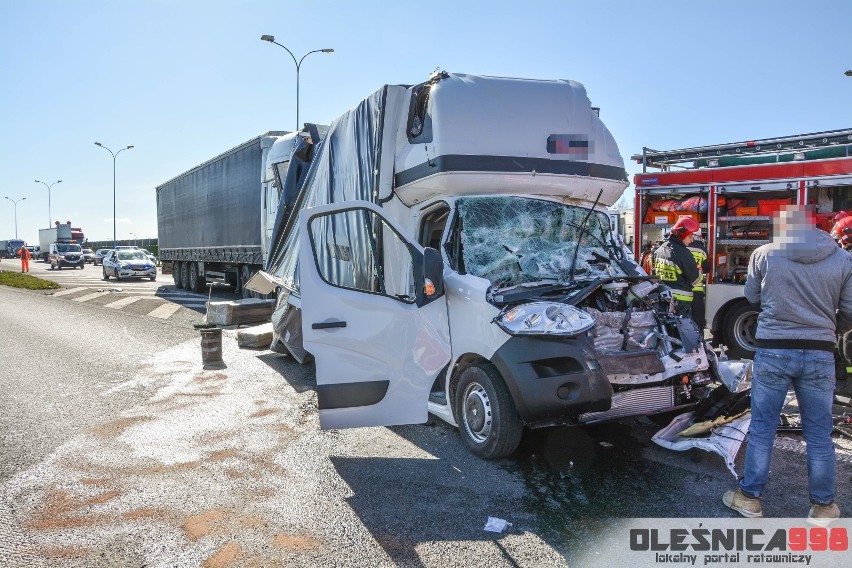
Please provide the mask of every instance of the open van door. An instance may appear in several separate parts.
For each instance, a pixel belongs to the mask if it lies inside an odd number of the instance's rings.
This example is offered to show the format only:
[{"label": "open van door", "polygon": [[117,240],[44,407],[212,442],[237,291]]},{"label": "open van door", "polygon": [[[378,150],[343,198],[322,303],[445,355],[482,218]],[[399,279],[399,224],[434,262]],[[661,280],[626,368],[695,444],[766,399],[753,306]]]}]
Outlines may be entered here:
[{"label": "open van door", "polygon": [[443,292],[443,264],[437,251],[423,248],[383,216],[381,208],[365,201],[352,201],[301,210],[299,222],[300,237],[299,264],[304,348],[316,358],[317,393],[321,427],[325,429],[421,423],[426,422],[428,396],[434,380],[451,359],[446,302]]}]

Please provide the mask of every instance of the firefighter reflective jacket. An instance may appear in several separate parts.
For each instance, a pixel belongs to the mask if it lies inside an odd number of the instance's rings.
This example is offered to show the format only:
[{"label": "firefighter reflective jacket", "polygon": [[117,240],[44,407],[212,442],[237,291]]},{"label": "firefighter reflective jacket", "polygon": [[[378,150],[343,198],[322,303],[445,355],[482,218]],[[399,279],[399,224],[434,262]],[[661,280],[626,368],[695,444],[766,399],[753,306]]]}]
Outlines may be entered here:
[{"label": "firefighter reflective jacket", "polygon": [[710,268],[706,249],[701,241],[696,240],[687,248],[695,260],[700,273],[700,282],[693,287],[693,292],[705,292],[705,286],[707,278],[707,274]]},{"label": "firefighter reflective jacket", "polygon": [[697,264],[691,253],[679,238],[671,234],[668,239],[657,248],[654,253],[654,274],[665,284],[671,288],[673,299],[684,302],[691,302],[693,298],[693,289],[701,280],[701,274]]}]

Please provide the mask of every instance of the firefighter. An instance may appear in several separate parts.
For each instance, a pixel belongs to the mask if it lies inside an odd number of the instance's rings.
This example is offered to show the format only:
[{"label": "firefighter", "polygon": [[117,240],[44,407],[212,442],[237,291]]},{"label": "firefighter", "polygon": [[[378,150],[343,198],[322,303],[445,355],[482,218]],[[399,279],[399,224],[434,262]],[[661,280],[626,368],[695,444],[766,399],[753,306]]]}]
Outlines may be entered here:
[{"label": "firefighter", "polygon": [[[835,368],[838,390],[848,390],[848,380],[852,375],[852,361],[846,359],[845,353],[848,353],[847,345],[852,345],[852,321],[847,321],[838,316],[837,339],[837,348],[835,354],[836,367]],[[830,233],[840,247],[852,253],[852,215],[842,210],[834,218],[835,223]]]},{"label": "firefighter", "polygon": [[847,250],[852,250],[852,217],[844,212],[841,212],[834,218],[835,222],[830,234],[843,249]]},{"label": "firefighter", "polygon": [[694,240],[687,248],[695,260],[700,273],[700,281],[693,288],[692,318],[696,323],[699,329],[702,333],[706,324],[705,314],[706,282],[710,265],[700,226],[694,234]]},{"label": "firefighter", "polygon": [[29,272],[29,261],[31,257],[30,251],[23,246],[20,250],[21,264],[21,273]]},{"label": "firefighter", "polygon": [[697,263],[687,247],[692,244],[695,232],[699,230],[699,225],[692,217],[682,216],[674,225],[669,236],[655,251],[653,257],[653,265],[654,271],[661,281],[670,288],[672,293],[671,312],[682,317],[692,318],[693,288],[702,280]]}]

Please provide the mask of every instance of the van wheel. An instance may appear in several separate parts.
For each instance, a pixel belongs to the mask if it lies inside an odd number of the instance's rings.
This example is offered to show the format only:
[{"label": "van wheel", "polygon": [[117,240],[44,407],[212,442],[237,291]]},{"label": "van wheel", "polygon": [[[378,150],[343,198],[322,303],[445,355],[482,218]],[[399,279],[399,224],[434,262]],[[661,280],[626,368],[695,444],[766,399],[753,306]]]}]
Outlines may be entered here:
[{"label": "van wheel", "polygon": [[727,313],[722,326],[729,357],[733,359],[753,359],[756,349],[756,335],[758,311],[748,303],[742,302],[732,307]]},{"label": "van wheel", "polygon": [[462,439],[467,447],[475,454],[486,459],[494,459],[506,456],[514,452],[520,443],[523,427],[512,399],[497,370],[490,364],[480,364],[466,368],[461,375],[455,400],[455,409]]}]

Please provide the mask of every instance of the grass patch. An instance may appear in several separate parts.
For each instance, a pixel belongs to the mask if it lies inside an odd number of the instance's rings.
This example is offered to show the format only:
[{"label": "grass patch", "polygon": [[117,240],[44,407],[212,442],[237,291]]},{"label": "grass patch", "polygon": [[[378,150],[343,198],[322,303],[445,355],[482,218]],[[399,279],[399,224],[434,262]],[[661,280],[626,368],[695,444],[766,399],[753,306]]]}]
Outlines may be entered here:
[{"label": "grass patch", "polygon": [[26,274],[14,272],[0,272],[0,285],[31,290],[41,290],[58,289],[61,287],[54,282],[42,279]]}]

